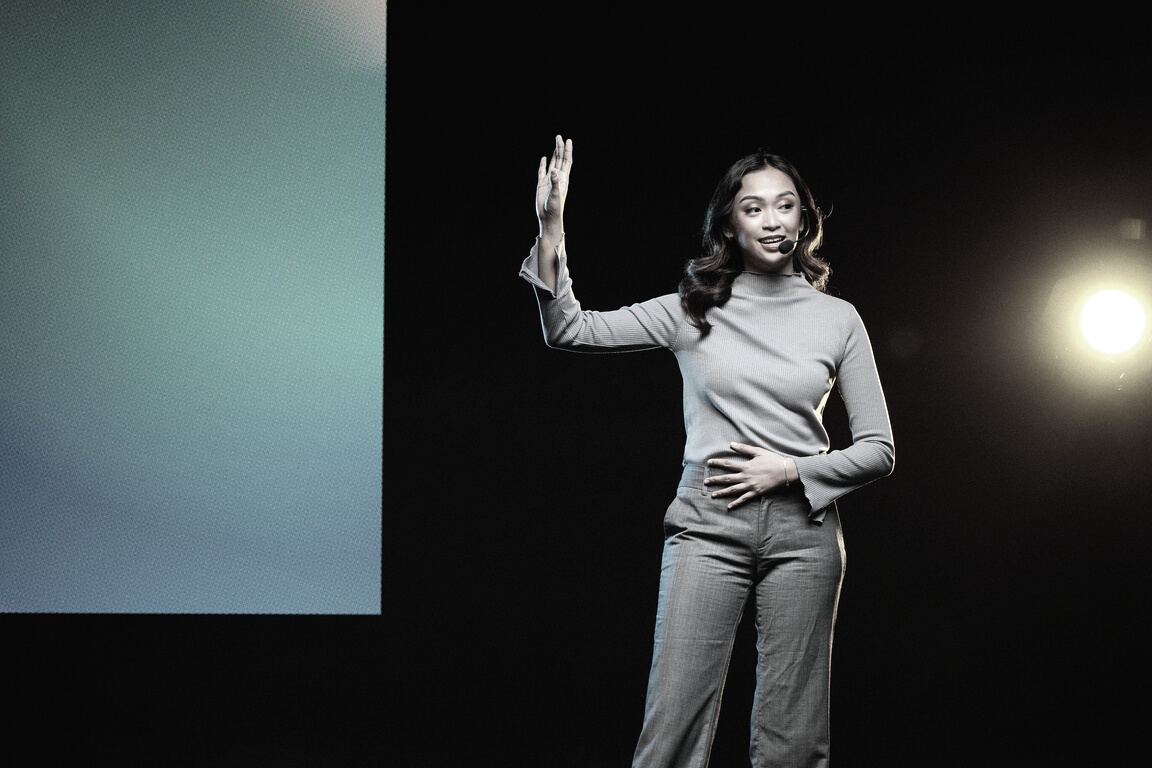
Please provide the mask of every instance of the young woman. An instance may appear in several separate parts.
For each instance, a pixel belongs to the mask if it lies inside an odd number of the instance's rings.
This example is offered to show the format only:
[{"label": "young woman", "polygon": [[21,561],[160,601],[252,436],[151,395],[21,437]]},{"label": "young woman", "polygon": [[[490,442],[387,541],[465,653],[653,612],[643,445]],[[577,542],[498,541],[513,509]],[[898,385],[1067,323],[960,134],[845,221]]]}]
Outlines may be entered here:
[{"label": "young woman", "polygon": [[[520,273],[535,287],[548,346],[587,352],[665,347],[675,353],[683,376],[686,441],[682,479],[664,520],[665,538],[653,657],[643,725],[633,766],[707,766],[735,632],[746,606],[755,613],[758,657],[750,752],[753,766],[822,766],[827,764],[830,655],[838,597],[844,569],[844,547],[835,499],[892,471],[895,454],[885,402],[865,328],[852,305],[823,293],[830,268],[815,254],[822,241],[822,214],[805,182],[785,159],[761,152],[737,161],[719,183],[705,217],[702,255],[689,262],[678,292],[610,312],[583,311],[572,293],[563,241],[563,209],[572,161],[572,142],[557,136],[553,157],[540,159],[536,205],[541,232]],[[849,415],[854,444],[831,452],[821,414],[833,384],[837,382]]]}]

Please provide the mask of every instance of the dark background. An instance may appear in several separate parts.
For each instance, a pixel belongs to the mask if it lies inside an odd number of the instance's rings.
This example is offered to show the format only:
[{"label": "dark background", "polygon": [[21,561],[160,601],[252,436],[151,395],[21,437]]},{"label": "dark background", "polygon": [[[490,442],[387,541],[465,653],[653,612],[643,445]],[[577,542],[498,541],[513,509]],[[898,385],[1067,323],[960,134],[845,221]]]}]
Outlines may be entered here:
[{"label": "dark background", "polygon": [[[870,331],[896,437],[895,474],[841,500],[848,557],[833,658],[833,751],[837,765],[1113,764],[1136,756],[1146,686],[1150,381],[1098,386],[1065,374],[1044,338],[1041,314],[1054,283],[1111,251],[1119,219],[1152,215],[1152,141],[1145,44],[1123,17],[1057,18],[947,13],[791,16],[763,3],[722,19],[713,7],[619,15],[567,6],[520,13],[438,7],[422,19],[399,7],[391,18],[389,76],[390,211],[386,283],[385,474],[397,536],[385,534],[396,637],[402,736],[416,765],[627,765],[640,727],[656,602],[663,513],[679,475],[683,436],[678,369],[671,354],[577,355],[544,347],[532,289],[515,275],[534,238],[534,168],[558,132],[576,142],[566,224],[575,292],[585,308],[611,309],[675,290],[684,261],[696,252],[703,214],[715,184],[731,162],[761,146],[795,162],[827,212],[825,256],[833,265],[832,293],[854,303]],[[753,633],[745,626],[732,663],[712,765],[746,765]],[[830,405],[827,422],[839,445],[846,439],[843,411]]]},{"label": "dark background", "polygon": [[[19,718],[8,721],[10,735],[37,734],[36,751],[113,752],[122,764],[197,764],[626,765],[639,732],[656,599],[662,516],[677,477],[683,439],[677,366],[667,352],[583,357],[544,348],[531,289],[515,275],[533,240],[535,167],[558,131],[576,140],[576,161],[566,220],[577,295],[588,308],[613,308],[674,290],[714,185],[732,161],[760,146],[786,155],[801,169],[826,211],[833,292],[855,304],[871,333],[896,437],[896,473],[845,498],[841,506],[849,555],[833,660],[833,741],[837,765],[1128,764],[1137,754],[1148,674],[1145,652],[1149,382],[1094,388],[1063,375],[1040,337],[1040,314],[1055,281],[1110,245],[1115,222],[1152,211],[1152,145],[1143,38],[1132,20],[1089,9],[1081,16],[1036,18],[942,12],[800,18],[763,4],[722,19],[711,5],[694,10],[458,7],[391,8],[388,71],[388,217],[385,315],[383,617],[12,617],[5,637]],[[712,765],[744,765],[752,660],[751,634],[742,632],[734,658]],[[830,405],[827,421],[837,441],[846,440],[843,415]]]}]

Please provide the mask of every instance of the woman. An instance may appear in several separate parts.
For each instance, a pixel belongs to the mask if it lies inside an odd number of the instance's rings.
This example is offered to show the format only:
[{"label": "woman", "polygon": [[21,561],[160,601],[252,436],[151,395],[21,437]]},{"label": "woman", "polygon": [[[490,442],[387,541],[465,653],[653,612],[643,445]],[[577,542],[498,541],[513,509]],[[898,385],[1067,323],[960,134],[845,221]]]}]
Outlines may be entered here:
[{"label": "woman", "polygon": [[[547,345],[578,351],[614,351],[663,347],[675,352],[683,376],[686,441],[682,479],[664,520],[665,538],[653,657],[643,726],[633,766],[707,766],[734,636],[746,605],[755,612],[758,658],[750,753],[754,766],[818,766],[827,764],[829,671],[833,628],[844,565],[844,549],[835,499],[893,470],[894,450],[888,416],[866,331],[852,305],[823,293],[830,270],[815,254],[822,240],[822,214],[806,184],[787,160],[761,152],[736,162],[720,182],[706,213],[702,255],[688,264],[679,292],[611,312],[582,311],[572,293],[563,241],[563,209],[572,161],[572,143],[557,136],[553,155],[539,164],[537,200],[540,234],[520,273],[536,288]],[[833,383],[837,383],[849,415],[854,445],[832,452],[820,417]]]}]

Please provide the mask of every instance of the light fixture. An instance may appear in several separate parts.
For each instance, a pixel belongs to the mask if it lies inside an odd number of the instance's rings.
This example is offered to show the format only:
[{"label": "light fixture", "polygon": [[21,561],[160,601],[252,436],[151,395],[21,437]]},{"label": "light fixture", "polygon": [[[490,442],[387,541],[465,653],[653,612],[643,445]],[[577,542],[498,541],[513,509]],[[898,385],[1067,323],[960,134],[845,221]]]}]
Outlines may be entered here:
[{"label": "light fixture", "polygon": [[1144,225],[1143,220],[1124,220],[1120,226],[1121,240],[1098,253],[1090,265],[1060,279],[1053,288],[1044,313],[1054,354],[1067,375],[1085,385],[1103,385],[1120,389],[1152,370],[1152,330],[1147,319],[1152,309],[1152,257],[1143,243]]},{"label": "light fixture", "polygon": [[1098,352],[1110,355],[1122,354],[1132,349],[1142,338],[1146,324],[1146,311],[1140,302],[1129,293],[1116,289],[1105,289],[1092,295],[1085,301],[1080,313],[1080,328],[1087,343]]}]

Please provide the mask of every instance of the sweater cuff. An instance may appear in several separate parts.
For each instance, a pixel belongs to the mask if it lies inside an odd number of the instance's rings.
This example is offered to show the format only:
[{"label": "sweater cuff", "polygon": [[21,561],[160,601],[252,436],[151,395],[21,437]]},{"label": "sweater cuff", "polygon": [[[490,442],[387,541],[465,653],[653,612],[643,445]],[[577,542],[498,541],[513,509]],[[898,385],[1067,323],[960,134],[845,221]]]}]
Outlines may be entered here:
[{"label": "sweater cuff", "polygon": [[537,290],[554,299],[564,294],[570,283],[566,267],[566,255],[564,251],[564,234],[555,247],[558,262],[557,267],[557,289],[554,293],[551,288],[545,284],[539,275],[539,250],[541,237],[537,236],[528,256],[524,261],[518,275],[534,286]]},{"label": "sweater cuff", "polygon": [[793,457],[794,462],[804,494],[809,503],[810,508],[808,518],[815,522],[823,522],[828,506],[833,503],[834,499],[812,473],[806,471],[817,457]]}]

